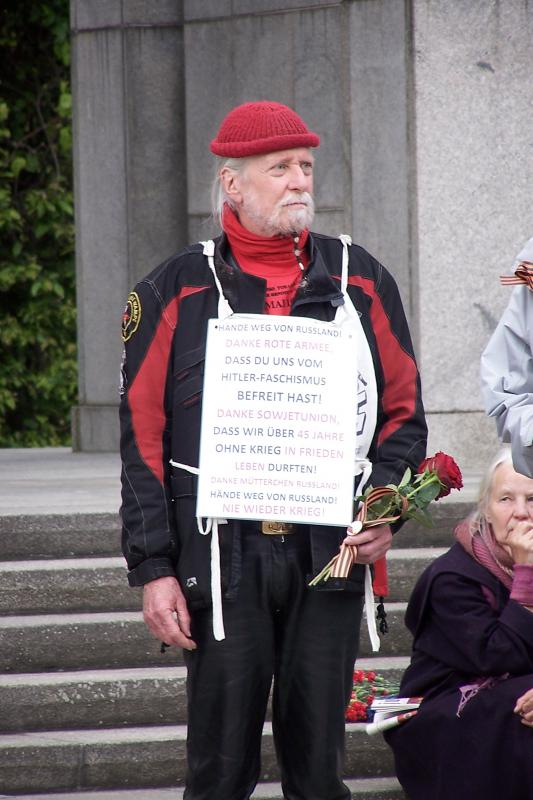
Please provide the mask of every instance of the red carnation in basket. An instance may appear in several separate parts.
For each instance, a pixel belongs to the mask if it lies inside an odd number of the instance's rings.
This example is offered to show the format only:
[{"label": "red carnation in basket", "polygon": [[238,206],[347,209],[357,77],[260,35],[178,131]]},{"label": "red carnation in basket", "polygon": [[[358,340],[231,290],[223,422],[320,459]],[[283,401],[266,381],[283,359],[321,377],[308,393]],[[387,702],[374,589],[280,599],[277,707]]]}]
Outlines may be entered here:
[{"label": "red carnation in basket", "polygon": [[376,672],[372,671],[355,670],[353,673],[353,681],[351,697],[347,708],[345,712],[345,719],[349,722],[367,722],[371,718],[370,707],[374,697],[385,696],[391,694],[395,694],[399,691],[399,687],[397,683],[391,682]]}]

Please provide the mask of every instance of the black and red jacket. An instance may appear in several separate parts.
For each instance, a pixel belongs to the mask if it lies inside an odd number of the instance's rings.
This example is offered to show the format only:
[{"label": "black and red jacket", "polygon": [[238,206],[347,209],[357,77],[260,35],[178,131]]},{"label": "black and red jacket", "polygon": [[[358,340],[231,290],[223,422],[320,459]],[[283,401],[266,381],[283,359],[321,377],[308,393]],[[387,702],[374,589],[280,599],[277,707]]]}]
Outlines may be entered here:
[{"label": "black and red jacket", "polygon": [[[186,471],[171,468],[169,460],[198,467],[204,361],[208,319],[218,317],[218,293],[201,244],[195,244],[159,266],[134,288],[126,320],[120,415],[121,421],[123,550],[129,569],[129,583],[135,587],[162,576],[176,575],[191,608],[210,604],[210,537],[199,534],[195,515],[197,479]],[[368,456],[373,464],[371,483],[375,486],[400,481],[407,465],[415,469],[424,457],[427,433],[419,380],[410,335],[396,284],[389,272],[360,246],[350,245],[348,292],[359,313],[374,361],[379,401],[376,431]],[[291,315],[331,321],[338,306],[344,302],[340,287],[342,242],[331,237],[311,233],[308,242],[310,263],[292,305]],[[225,295],[235,313],[263,313],[266,281],[241,271],[228,255],[225,235],[216,239],[215,266]],[[224,598],[235,597],[240,577],[240,521],[231,520],[219,529]],[[336,554],[346,528],[312,525],[310,533],[314,575]],[[364,567],[356,564],[346,587],[363,593]],[[335,588],[330,580],[324,588]]]}]

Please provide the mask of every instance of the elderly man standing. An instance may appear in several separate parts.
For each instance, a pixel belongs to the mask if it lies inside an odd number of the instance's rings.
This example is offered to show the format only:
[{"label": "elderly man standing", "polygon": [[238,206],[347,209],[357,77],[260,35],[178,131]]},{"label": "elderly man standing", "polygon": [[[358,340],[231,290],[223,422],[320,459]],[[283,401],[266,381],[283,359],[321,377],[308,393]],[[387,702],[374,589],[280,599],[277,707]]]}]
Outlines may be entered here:
[{"label": "elderly man standing", "polygon": [[[417,467],[425,453],[426,431],[419,380],[408,328],[395,282],[386,269],[358,245],[308,231],[313,218],[313,151],[320,139],[292,109],[275,102],[260,101],[236,107],[224,119],[210,150],[221,158],[214,193],[223,231],[210,250],[206,243],[193,245],[156,268],[130,294],[123,321],[124,354],[122,374],[123,544],[131,586],[144,585],[144,618],[153,634],[164,642],[182,647],[188,671],[188,771],[184,798],[193,800],[249,800],[260,775],[260,743],[268,699],[273,679],[273,733],[281,774],[283,794],[287,800],[346,800],[351,794],[341,779],[344,738],[344,711],[349,698],[363,604],[364,566],[382,557],[391,545],[391,529],[385,526],[351,536],[347,530],[333,526],[228,520],[220,529],[220,564],[225,638],[218,642],[213,635],[210,535],[199,535],[196,517],[197,475],[207,321],[218,316],[221,297],[234,313],[290,315],[335,323],[341,312],[355,315],[361,324],[376,392],[372,428],[368,442],[373,486],[398,481],[407,466]],[[341,542],[358,540],[357,560],[341,592],[337,581],[311,590],[307,583],[338,550]]]}]

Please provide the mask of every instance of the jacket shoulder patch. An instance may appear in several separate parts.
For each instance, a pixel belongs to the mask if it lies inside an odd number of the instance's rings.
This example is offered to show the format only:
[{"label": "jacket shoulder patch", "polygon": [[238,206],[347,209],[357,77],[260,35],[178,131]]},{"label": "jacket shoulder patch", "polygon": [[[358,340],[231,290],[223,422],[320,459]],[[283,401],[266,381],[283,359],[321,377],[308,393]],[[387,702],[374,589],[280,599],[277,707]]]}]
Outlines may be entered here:
[{"label": "jacket shoulder patch", "polygon": [[128,297],[126,306],[123,313],[122,322],[122,338],[124,342],[127,342],[137,330],[139,326],[141,317],[141,304],[139,296],[136,292],[131,292]]}]

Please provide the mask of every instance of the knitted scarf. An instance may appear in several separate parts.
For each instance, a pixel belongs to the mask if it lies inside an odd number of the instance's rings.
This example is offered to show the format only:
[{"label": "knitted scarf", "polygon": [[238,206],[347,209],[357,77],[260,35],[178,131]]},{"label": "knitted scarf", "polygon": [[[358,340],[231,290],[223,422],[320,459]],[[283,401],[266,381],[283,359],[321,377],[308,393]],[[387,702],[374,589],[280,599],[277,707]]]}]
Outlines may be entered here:
[{"label": "knitted scarf", "polygon": [[480,518],[476,515],[472,515],[459,523],[454,532],[455,538],[470,555],[480,564],[490,571],[510,592],[512,583],[513,569],[513,561],[510,554],[496,541],[490,524],[482,517]]}]

